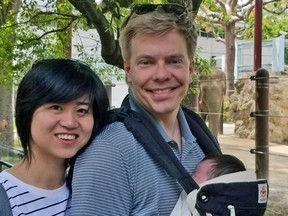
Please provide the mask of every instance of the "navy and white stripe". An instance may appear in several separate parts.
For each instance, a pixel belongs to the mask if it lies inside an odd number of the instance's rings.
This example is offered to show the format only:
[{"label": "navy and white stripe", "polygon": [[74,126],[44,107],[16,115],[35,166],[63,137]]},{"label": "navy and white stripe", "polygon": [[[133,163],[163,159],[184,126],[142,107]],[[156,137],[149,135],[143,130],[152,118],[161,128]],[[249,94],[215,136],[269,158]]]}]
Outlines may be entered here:
[{"label": "navy and white stripe", "polygon": [[[117,122],[109,125],[101,132],[81,155],[77,158],[74,173],[72,185],[72,215],[77,216],[81,215],[90,216],[104,215],[109,216],[121,215],[126,216],[131,215],[150,215],[170,215],[171,212],[182,190],[181,186],[171,177],[170,177],[160,165],[151,158],[140,143],[138,143],[130,132],[125,127],[123,123]],[[187,121],[180,118],[180,122],[183,139],[183,148],[181,153],[177,146],[172,144],[170,146],[186,169],[192,174],[197,164],[204,156],[194,137],[187,127]]]},{"label": "navy and white stripe", "polygon": [[12,211],[14,216],[23,216],[21,215],[37,216],[41,215],[42,216],[62,216],[70,214],[71,205],[71,196],[66,184],[59,188],[54,190],[49,190],[38,188],[21,181],[9,173],[5,171],[0,173],[0,182],[4,187],[8,196]]}]

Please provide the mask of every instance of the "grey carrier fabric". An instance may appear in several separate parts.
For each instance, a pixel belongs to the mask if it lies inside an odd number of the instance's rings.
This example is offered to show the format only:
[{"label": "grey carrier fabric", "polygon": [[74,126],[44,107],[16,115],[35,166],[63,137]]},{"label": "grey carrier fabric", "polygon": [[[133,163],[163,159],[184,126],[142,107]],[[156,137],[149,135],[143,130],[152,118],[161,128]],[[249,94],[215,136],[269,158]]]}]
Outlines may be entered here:
[{"label": "grey carrier fabric", "polygon": [[0,216],[12,216],[12,212],[10,203],[8,197],[4,188],[2,184],[0,184]]}]

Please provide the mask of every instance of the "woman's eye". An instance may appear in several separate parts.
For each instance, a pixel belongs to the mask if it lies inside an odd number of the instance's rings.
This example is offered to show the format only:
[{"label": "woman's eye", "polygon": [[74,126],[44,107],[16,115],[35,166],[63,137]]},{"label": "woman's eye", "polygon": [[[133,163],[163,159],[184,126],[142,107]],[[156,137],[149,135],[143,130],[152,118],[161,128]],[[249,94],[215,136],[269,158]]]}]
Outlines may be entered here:
[{"label": "woman's eye", "polygon": [[84,115],[88,113],[89,113],[89,109],[80,109],[79,108],[78,113],[83,116]]},{"label": "woman's eye", "polygon": [[59,105],[53,105],[52,104],[51,109],[55,110],[59,110],[60,112],[61,108]]}]

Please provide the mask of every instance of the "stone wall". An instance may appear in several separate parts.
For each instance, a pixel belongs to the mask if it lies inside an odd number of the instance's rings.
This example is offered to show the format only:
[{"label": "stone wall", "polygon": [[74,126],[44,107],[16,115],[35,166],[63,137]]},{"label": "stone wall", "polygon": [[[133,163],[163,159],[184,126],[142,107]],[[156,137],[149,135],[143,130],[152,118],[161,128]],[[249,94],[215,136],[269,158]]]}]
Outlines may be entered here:
[{"label": "stone wall", "polygon": [[[288,143],[288,84],[287,86],[288,79],[288,75],[283,73],[270,73],[269,90],[269,141],[279,143]],[[230,99],[231,101],[230,112],[235,122],[235,135],[241,138],[255,139],[255,118],[250,116],[251,112],[255,111],[255,81],[250,81],[250,76],[255,74],[250,73],[243,76],[235,82],[235,93],[231,95]]]}]

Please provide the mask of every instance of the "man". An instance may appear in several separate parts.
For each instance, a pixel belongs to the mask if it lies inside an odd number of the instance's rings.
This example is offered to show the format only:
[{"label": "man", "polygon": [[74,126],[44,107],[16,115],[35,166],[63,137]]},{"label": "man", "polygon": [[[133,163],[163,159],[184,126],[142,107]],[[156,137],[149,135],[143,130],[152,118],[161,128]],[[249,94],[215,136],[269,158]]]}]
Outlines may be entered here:
[{"label": "man", "polygon": [[[126,107],[140,113],[153,123],[186,169],[192,174],[198,162],[205,156],[189,128],[180,104],[186,94],[194,72],[194,54],[196,47],[197,33],[192,21],[189,17],[185,8],[180,5],[174,4],[155,5],[151,4],[133,6],[131,13],[125,21],[121,30],[120,41],[126,75],[126,80],[129,87],[129,100],[124,103]],[[143,147],[125,127],[122,122],[115,122],[105,127],[83,153],[77,158],[72,185],[72,215],[150,215],[169,215],[177,201],[182,189],[180,185],[147,153]]]}]

